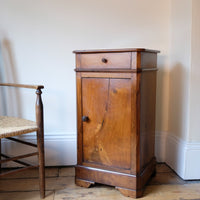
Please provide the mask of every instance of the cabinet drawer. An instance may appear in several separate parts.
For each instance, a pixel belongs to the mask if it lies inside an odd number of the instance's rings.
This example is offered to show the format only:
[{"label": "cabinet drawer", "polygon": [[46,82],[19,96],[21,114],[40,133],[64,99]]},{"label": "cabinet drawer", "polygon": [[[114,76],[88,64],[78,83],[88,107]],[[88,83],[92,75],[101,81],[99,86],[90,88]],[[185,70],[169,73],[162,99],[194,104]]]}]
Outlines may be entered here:
[{"label": "cabinet drawer", "polygon": [[129,52],[125,52],[127,53],[105,53],[87,54],[81,54],[80,67],[83,68],[116,68],[118,69],[123,68],[130,69],[131,65],[131,53]]}]

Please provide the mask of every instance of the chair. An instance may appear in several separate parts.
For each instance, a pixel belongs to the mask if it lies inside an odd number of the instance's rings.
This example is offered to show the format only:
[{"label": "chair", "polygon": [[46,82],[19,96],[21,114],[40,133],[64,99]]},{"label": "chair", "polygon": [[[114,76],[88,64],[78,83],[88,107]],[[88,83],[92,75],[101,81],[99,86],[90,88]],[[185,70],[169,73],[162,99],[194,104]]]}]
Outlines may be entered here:
[{"label": "chair", "polygon": [[[14,169],[12,169],[6,172],[2,172],[0,173],[0,177],[9,174],[17,172],[36,167],[39,167],[39,180],[40,194],[41,198],[45,198],[45,180],[44,157],[44,140],[43,117],[43,105],[41,97],[42,92],[41,91],[44,87],[41,85],[27,85],[6,83],[0,83],[0,86],[5,86],[22,88],[26,88],[35,89],[36,91],[37,98],[36,99],[36,104],[35,108],[36,114],[36,122],[31,121],[19,118],[13,117],[4,116],[0,116],[0,155],[1,153],[0,161],[0,167],[1,169],[1,164],[6,162],[13,161],[19,164],[21,164],[25,167]],[[13,157],[7,156],[9,155],[2,154],[1,149],[1,139],[3,138],[27,145],[37,148],[37,151],[33,153],[25,154]],[[28,142],[15,138],[12,137],[14,136],[18,136],[24,134],[30,133],[31,132],[36,132],[37,134],[37,145],[32,143]],[[31,165],[26,162],[20,160],[20,159],[25,158],[32,156],[35,156],[38,155],[38,165]]]}]

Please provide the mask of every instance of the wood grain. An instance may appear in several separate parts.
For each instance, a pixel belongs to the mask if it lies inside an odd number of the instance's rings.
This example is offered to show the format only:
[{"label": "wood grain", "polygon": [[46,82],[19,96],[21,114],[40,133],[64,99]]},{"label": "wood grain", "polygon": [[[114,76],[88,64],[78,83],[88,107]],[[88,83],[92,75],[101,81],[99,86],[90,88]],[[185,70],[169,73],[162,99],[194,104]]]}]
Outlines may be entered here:
[{"label": "wood grain", "polygon": [[140,120],[140,169],[142,170],[150,161],[154,156],[155,136],[155,112],[156,92],[156,72],[152,71],[153,72],[146,72],[141,74],[141,94],[140,115],[141,113]]},{"label": "wood grain", "polygon": [[37,140],[38,154],[39,172],[39,176],[40,194],[41,198],[44,198],[45,196],[45,160],[44,143],[44,128],[43,111],[43,104],[41,96],[42,92],[40,89],[37,89],[36,91],[36,95],[37,95],[35,108],[36,112],[36,122],[38,127],[37,134]]},{"label": "wood grain", "polygon": [[[127,68],[125,69],[130,69],[131,57],[131,53],[127,53],[107,53],[89,54],[82,54],[80,60],[81,58],[81,68],[88,69],[86,68],[100,69],[98,68],[108,69],[113,69],[111,68],[119,69],[117,68],[122,69]],[[102,62],[105,58],[106,62]]]},{"label": "wood grain", "polygon": [[31,85],[21,84],[7,83],[0,83],[0,86],[6,86],[13,87],[24,88],[37,89],[35,90],[39,89],[43,89],[45,87],[42,85]]},{"label": "wood grain", "polygon": [[75,178],[75,184],[81,187],[89,188],[90,186],[95,184],[95,182],[83,180],[81,179]]},{"label": "wood grain", "polygon": [[143,190],[136,190],[138,191],[135,190],[118,187],[114,187],[118,190],[125,196],[133,198],[137,198],[142,197],[143,193]]},{"label": "wood grain", "polygon": [[114,53],[121,52],[149,52],[156,53],[160,53],[160,51],[156,50],[141,48],[125,48],[123,49],[104,49],[88,50],[75,50],[72,52],[77,54],[92,53],[109,53],[107,52],[111,53],[110,52]]},{"label": "wood grain", "polygon": [[131,90],[130,79],[111,79],[84,78],[82,81],[82,91],[83,101],[82,99],[83,116],[89,116],[89,122],[83,123],[83,146],[84,162],[92,162],[104,165],[113,167],[117,167],[126,169],[130,169],[130,151],[131,119],[131,110],[128,108],[131,104]]},{"label": "wood grain", "polygon": [[77,62],[76,72],[77,76],[77,100],[78,150],[78,164],[76,167],[76,180],[82,180],[76,185],[82,185],[89,186],[91,182],[95,182],[114,186],[122,192],[125,196],[129,196],[137,198],[142,196],[145,185],[155,171],[155,165],[156,161],[154,156],[155,124],[156,73],[157,69],[156,65],[157,55],[158,51],[142,49],[123,49],[121,50],[109,50],[75,51]]}]

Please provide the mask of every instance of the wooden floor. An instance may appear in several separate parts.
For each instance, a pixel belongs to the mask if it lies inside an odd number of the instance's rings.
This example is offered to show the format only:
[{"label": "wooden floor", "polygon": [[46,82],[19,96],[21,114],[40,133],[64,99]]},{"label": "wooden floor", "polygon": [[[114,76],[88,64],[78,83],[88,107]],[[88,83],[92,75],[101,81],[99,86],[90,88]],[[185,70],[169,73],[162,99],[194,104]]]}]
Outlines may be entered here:
[{"label": "wooden floor", "polygon": [[[121,195],[119,191],[118,191],[113,187],[102,185],[97,185],[93,187],[88,189],[79,187],[74,184],[74,167],[64,167],[60,168],[46,168],[46,196],[45,200],[128,200],[132,199]],[[177,176],[169,167],[164,164],[157,164],[157,174],[149,183],[145,190],[144,197],[139,199],[146,200],[200,200],[200,181],[184,181]],[[39,200],[38,181],[38,174],[36,169],[26,171],[19,173],[21,174],[4,177],[0,179],[0,200]]]}]

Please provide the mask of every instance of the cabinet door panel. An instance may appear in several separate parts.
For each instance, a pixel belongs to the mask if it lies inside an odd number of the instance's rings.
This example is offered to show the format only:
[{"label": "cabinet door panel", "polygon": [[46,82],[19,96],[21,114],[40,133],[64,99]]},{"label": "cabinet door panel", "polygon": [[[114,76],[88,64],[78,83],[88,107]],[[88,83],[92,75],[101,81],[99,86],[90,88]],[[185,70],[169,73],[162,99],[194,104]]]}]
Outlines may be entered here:
[{"label": "cabinet door panel", "polygon": [[131,139],[131,85],[131,79],[120,79],[98,78],[82,78],[82,102],[83,116],[89,116],[89,121],[83,123],[83,161],[93,163],[114,167],[126,169],[130,169]]}]

